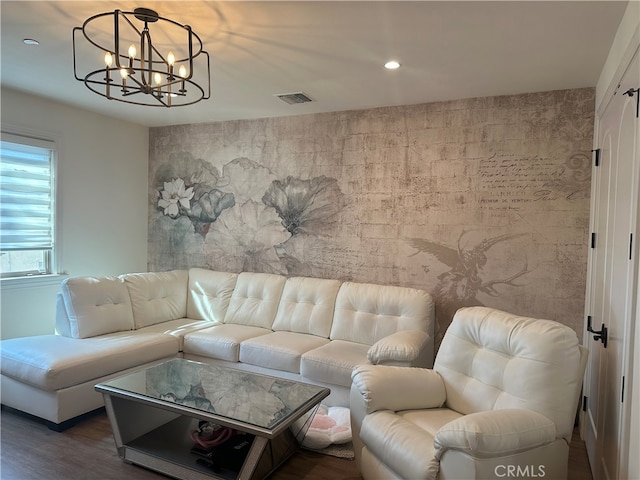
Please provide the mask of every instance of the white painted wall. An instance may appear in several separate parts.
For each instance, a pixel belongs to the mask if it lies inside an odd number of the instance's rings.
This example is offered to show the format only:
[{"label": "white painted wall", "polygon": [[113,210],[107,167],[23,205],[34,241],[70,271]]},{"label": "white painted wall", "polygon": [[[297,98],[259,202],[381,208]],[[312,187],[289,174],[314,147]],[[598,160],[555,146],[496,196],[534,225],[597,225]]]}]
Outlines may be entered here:
[{"label": "white painted wall", "polygon": [[[85,275],[115,275],[127,272],[147,270],[148,176],[148,128],[108,117],[2,87],[1,94],[1,116],[2,129],[21,133],[30,133],[50,138],[56,142],[58,153],[58,226],[57,238],[60,254],[60,271],[72,276]],[[55,324],[55,295],[59,290],[60,277],[47,281],[2,281],[0,292],[1,338],[53,333]]]},{"label": "white painted wall", "polygon": [[[620,77],[624,72],[620,71],[629,64],[632,55],[640,44],[640,0],[631,0],[628,5],[600,76],[596,89],[596,111],[600,114],[604,109],[604,103],[616,85],[613,80]],[[633,334],[631,358],[631,379],[626,381],[626,387],[627,395],[625,401],[631,406],[629,438],[629,454],[625,473],[623,464],[621,471],[622,478],[640,479],[640,456],[636,453],[640,451],[640,307],[636,312],[635,323],[632,329]],[[638,287],[638,295],[640,298],[640,281]],[[640,72],[637,73],[640,80]]]}]

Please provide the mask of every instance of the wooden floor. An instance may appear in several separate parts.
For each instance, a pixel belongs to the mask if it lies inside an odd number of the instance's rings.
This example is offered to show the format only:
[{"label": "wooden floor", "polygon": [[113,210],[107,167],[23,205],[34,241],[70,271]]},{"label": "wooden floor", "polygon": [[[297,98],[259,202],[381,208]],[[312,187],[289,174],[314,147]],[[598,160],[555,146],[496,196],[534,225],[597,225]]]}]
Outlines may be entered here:
[{"label": "wooden floor", "polygon": [[[117,456],[109,422],[104,412],[91,417],[61,433],[52,431],[42,424],[8,409],[3,409],[0,418],[1,443],[0,454],[0,479],[6,480],[162,480],[166,477],[136,466],[125,464]],[[361,480],[354,461],[346,460],[301,450],[288,460],[270,479],[277,480]],[[568,480],[592,480],[585,448],[576,431],[571,445]]]}]

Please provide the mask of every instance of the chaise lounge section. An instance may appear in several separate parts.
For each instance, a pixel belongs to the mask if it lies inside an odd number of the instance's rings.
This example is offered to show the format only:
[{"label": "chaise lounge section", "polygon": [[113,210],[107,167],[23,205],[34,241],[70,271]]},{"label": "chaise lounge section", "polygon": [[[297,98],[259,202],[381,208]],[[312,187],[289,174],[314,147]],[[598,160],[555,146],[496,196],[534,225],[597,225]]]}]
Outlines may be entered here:
[{"label": "chaise lounge section", "polygon": [[232,273],[193,268],[168,272],[126,274],[116,277],[76,277],[63,280],[58,298],[55,334],[5,340],[1,342],[1,372],[2,404],[45,419],[53,429],[64,429],[79,416],[102,406],[102,397],[94,391],[94,385],[137,368],[175,357],[214,363],[330,387],[332,394],[325,400],[328,405],[348,406],[352,369],[359,364],[431,367],[433,362],[434,307],[431,296],[425,291],[409,288],[250,272]]}]

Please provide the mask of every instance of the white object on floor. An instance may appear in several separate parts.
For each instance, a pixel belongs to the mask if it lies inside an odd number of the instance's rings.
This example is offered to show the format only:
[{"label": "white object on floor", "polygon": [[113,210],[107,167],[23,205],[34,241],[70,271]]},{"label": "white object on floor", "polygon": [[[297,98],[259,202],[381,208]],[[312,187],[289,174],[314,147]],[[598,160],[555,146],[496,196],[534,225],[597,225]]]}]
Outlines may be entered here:
[{"label": "white object on floor", "polygon": [[302,442],[302,446],[307,448],[316,450],[325,448],[332,444],[341,444],[348,443],[352,438],[349,409],[345,407],[328,407],[324,405],[320,405]]}]

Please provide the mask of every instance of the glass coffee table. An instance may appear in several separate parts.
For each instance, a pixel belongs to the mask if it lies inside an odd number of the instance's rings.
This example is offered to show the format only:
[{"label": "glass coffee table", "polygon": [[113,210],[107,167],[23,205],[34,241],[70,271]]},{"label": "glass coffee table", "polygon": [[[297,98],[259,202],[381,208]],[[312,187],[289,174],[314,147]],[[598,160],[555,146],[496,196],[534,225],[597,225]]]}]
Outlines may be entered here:
[{"label": "glass coffee table", "polygon": [[[125,462],[142,466],[179,479],[205,479],[216,478],[238,480],[265,478],[295,452],[318,405],[331,392],[327,388],[225,367],[176,358],[96,385],[95,389],[103,394],[118,453]],[[203,449],[196,443],[199,433],[211,428],[224,430],[231,435],[230,439],[216,447]]]}]

